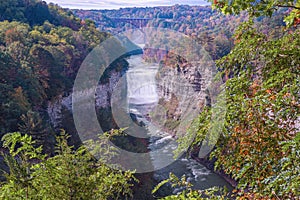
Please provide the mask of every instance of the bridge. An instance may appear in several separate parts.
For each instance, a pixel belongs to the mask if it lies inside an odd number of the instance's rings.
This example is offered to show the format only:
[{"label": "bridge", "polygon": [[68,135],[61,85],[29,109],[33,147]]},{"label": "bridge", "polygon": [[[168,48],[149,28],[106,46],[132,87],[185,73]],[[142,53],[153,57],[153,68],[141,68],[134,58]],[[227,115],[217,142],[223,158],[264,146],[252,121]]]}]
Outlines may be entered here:
[{"label": "bridge", "polygon": [[146,26],[151,19],[149,18],[109,18],[112,22],[117,23],[127,23],[131,24],[137,28],[141,28]]}]

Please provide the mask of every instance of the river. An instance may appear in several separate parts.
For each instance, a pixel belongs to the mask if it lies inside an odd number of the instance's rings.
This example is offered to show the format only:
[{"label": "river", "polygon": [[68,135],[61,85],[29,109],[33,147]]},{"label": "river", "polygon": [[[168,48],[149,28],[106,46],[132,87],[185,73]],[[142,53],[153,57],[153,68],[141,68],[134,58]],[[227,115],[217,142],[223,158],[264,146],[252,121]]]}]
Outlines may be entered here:
[{"label": "river", "polygon": [[[156,76],[159,68],[158,64],[148,63],[144,62],[141,55],[135,55],[128,58],[129,68],[126,73],[127,91],[127,108],[128,114],[135,116],[135,119],[141,127],[146,130],[149,138],[150,144],[148,147],[150,152],[151,162],[155,170],[154,173],[154,178],[157,182],[168,178],[170,172],[171,172],[180,177],[185,174],[188,181],[192,182],[195,189],[204,189],[215,186],[226,186],[228,189],[232,187],[221,177],[194,160],[183,156],[177,160],[173,160],[173,151],[178,147],[172,143],[173,139],[171,135],[159,129],[152,121],[150,112],[157,107],[160,98],[158,90]],[[158,149],[162,149],[163,154],[155,152]],[[177,192],[176,188],[173,193]],[[167,166],[162,168],[161,166]]]}]

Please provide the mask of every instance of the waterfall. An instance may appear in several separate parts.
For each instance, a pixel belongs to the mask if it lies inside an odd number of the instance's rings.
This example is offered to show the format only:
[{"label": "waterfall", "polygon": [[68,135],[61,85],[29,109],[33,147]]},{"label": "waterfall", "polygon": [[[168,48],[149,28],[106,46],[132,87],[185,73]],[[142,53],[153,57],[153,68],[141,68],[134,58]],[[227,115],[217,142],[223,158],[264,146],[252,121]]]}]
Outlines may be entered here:
[{"label": "waterfall", "polygon": [[[174,143],[174,138],[169,134],[160,129],[153,121],[158,119],[150,119],[149,114],[159,107],[160,92],[159,91],[161,86],[157,82],[156,77],[159,69],[157,64],[149,63],[144,62],[141,55],[136,56],[133,56],[127,60],[129,63],[129,68],[126,73],[127,93],[127,110],[129,114],[134,115],[139,124],[143,124],[143,128],[147,130],[150,143],[148,147],[150,151],[151,163],[155,169],[159,168],[159,170],[154,171],[154,179],[161,181],[168,178],[170,171],[179,177],[185,174],[190,182],[191,181],[197,189],[203,189],[215,186],[223,186],[225,185],[230,188],[229,184],[223,179],[206,168],[202,165],[191,159],[181,158],[174,160],[173,155],[173,151],[178,147],[172,144],[172,140]],[[183,105],[187,103],[186,99],[191,97],[191,89],[183,89],[181,93],[185,94],[186,98],[182,98]],[[175,84],[179,82],[173,79],[172,77],[169,81]],[[161,154],[154,152],[159,149]],[[158,166],[165,166],[169,165],[161,169]],[[175,188],[174,193],[179,192]],[[172,87],[169,82],[167,84]],[[187,107],[190,105],[184,105]]]},{"label": "waterfall", "polygon": [[156,88],[155,75],[158,69],[158,65],[156,64],[147,63],[143,62],[142,56],[134,56],[128,60],[129,64],[129,69],[126,74],[127,86],[127,105],[129,105],[129,111],[135,113],[138,109],[141,113],[139,114],[148,114],[150,108],[155,107],[158,102],[158,96]]}]

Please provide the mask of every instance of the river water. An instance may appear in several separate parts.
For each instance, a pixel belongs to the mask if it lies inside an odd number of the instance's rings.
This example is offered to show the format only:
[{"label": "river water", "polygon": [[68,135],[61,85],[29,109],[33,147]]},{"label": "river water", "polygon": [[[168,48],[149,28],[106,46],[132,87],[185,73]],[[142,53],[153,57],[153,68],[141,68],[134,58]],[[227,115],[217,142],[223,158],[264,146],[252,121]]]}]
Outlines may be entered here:
[{"label": "river water", "polygon": [[[215,186],[226,186],[228,189],[232,187],[221,177],[206,168],[194,160],[187,158],[183,156],[175,161],[173,158],[173,152],[177,147],[176,145],[171,143],[175,141],[172,136],[162,130],[153,123],[151,117],[151,111],[158,107],[158,103],[160,98],[158,90],[156,77],[159,67],[157,64],[149,63],[144,62],[141,55],[136,55],[126,59],[129,63],[129,68],[126,73],[127,91],[127,111],[131,116],[134,115],[136,120],[140,126],[147,130],[147,136],[149,137],[150,145],[148,146],[153,167],[157,169],[154,173],[154,178],[157,182],[168,178],[170,172],[171,172],[180,177],[185,174],[188,181],[192,182],[196,189],[204,189]],[[156,153],[159,148],[164,153]],[[176,193],[178,190],[174,188],[173,193]],[[162,168],[161,166],[167,166]]]}]

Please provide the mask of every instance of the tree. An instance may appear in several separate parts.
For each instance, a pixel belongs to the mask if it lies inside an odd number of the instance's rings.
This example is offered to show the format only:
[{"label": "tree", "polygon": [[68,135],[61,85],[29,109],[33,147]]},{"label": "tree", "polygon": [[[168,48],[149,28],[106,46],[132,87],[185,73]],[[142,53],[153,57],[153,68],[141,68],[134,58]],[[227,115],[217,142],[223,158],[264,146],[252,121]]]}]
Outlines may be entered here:
[{"label": "tree", "polygon": [[98,161],[94,158],[84,145],[75,151],[67,142],[69,136],[63,132],[57,137],[56,154],[54,157],[47,158],[48,156],[42,153],[42,146],[36,148],[31,136],[25,135],[23,136],[19,133],[13,133],[7,134],[2,138],[3,146],[9,150],[9,154],[4,155],[7,164],[9,168],[9,172],[5,172],[6,180],[0,187],[0,198],[3,199],[87,199],[118,199],[123,198],[131,194],[131,184],[135,179],[130,171],[123,172],[103,163],[103,161],[114,154],[113,149],[108,149],[106,144],[108,135],[102,135],[100,142],[89,141],[89,147],[94,146],[94,150],[98,151],[108,152],[107,157],[103,157]]},{"label": "tree", "polygon": [[181,191],[174,195],[171,195],[160,199],[167,200],[179,200],[177,199],[183,200],[187,200],[185,199],[192,200],[223,200],[227,199],[227,191],[225,187],[225,189],[217,188],[217,187],[204,190],[196,190],[192,189],[193,185],[189,182],[187,180],[185,176],[182,176],[180,179],[174,175],[175,174],[170,173],[169,178],[161,182],[153,189],[152,193],[155,197],[155,193],[164,185],[168,183],[171,184],[172,189],[173,188],[181,188]]},{"label": "tree", "polygon": [[19,84],[24,77],[24,70],[20,69],[20,65],[14,61],[12,57],[5,52],[0,51],[0,92],[1,90],[0,97],[0,118],[1,126],[0,130],[1,134],[2,134],[8,131],[16,131],[17,129],[16,125],[19,119],[19,116],[25,113],[31,106],[23,89]]},{"label": "tree", "polygon": [[44,152],[52,153],[50,152],[53,151],[53,147],[54,133],[52,136],[50,127],[45,124],[42,118],[38,112],[35,112],[31,110],[30,109],[27,113],[22,115],[21,118],[21,122],[19,123],[19,127],[20,133],[24,135],[27,134],[32,137],[35,142],[35,147],[43,146],[44,148],[43,147]]},{"label": "tree", "polygon": [[298,0],[284,0],[280,1],[276,0],[242,0],[244,1],[238,0],[239,1],[233,0],[208,0],[213,3],[213,7],[218,9],[227,14],[238,14],[242,11],[247,11],[250,15],[251,16],[272,16],[272,14],[280,8],[288,8],[292,9],[292,10],[289,15],[285,18],[285,23],[286,21],[287,25],[291,25],[300,23],[300,1]]},{"label": "tree", "polygon": [[[216,169],[221,169],[234,178],[238,183],[235,193],[235,198],[262,199],[295,199],[299,197],[299,179],[300,175],[298,164],[293,162],[299,160],[299,127],[298,129],[300,111],[299,96],[300,44],[299,29],[297,25],[292,28],[284,27],[276,37],[268,35],[257,29],[262,23],[255,25],[253,16],[272,14],[277,7],[289,7],[293,9],[289,16],[293,16],[298,10],[299,1],[250,1],[214,1],[214,6],[226,13],[238,13],[244,10],[249,11],[250,16],[249,21],[242,24],[237,30],[234,36],[235,45],[231,52],[216,63],[217,67],[222,71],[218,76],[229,78],[225,84],[226,113],[224,126],[218,142],[210,157],[216,159]],[[205,114],[210,112],[203,112],[199,117],[196,137],[193,143],[195,150],[204,141],[212,124]],[[183,147],[191,134],[186,134],[185,139],[181,138],[179,142]]]}]

